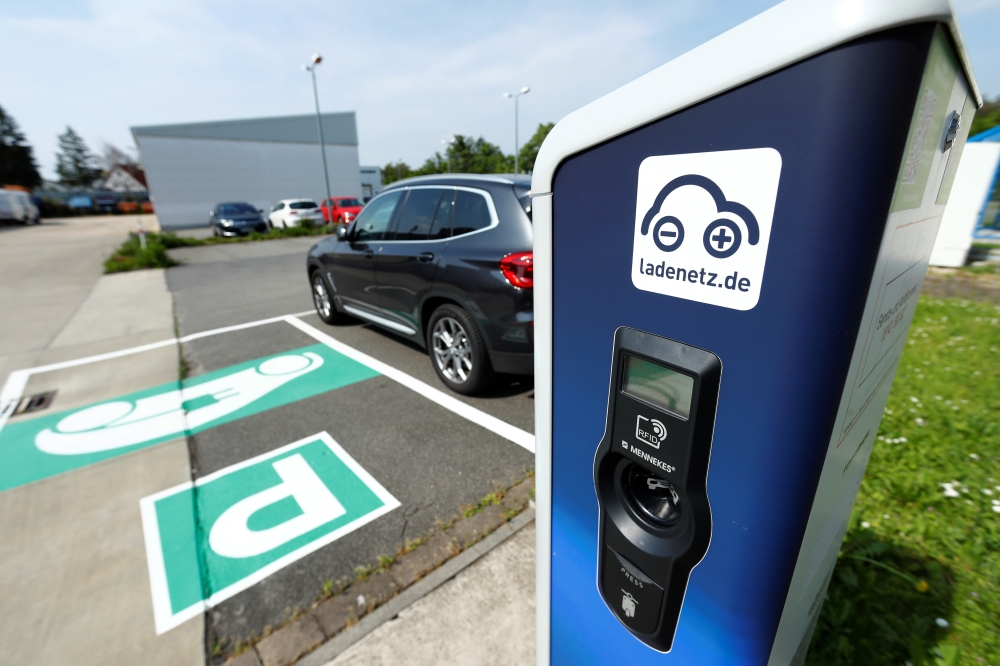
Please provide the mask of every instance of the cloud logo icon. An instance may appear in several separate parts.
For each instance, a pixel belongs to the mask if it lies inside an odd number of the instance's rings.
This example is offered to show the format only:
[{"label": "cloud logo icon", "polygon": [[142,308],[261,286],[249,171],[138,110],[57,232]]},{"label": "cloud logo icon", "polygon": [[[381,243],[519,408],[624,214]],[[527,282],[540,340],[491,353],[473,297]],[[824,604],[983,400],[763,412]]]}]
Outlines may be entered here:
[{"label": "cloud logo icon", "polygon": [[[751,246],[759,243],[760,233],[757,219],[747,207],[737,202],[727,200],[720,187],[709,178],[695,174],[688,174],[673,179],[659,191],[653,203],[644,216],[640,230],[642,235],[648,235],[652,221],[657,216],[664,201],[670,194],[681,187],[690,186],[699,187],[707,192],[713,198],[718,213],[730,213],[742,220],[746,226],[747,240]],[[726,258],[732,256],[741,246],[743,233],[738,224],[727,218],[718,218],[707,226],[702,239],[706,251],[715,258]],[[685,235],[683,224],[678,218],[669,215],[659,218],[653,228],[653,241],[658,248],[665,252],[672,252],[682,245]]]}]

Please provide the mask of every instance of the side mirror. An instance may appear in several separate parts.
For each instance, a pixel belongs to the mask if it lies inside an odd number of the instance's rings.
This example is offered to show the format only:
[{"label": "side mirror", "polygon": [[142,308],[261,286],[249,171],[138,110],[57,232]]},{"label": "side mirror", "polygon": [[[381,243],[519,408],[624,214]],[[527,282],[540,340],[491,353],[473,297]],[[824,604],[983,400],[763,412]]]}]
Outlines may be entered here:
[{"label": "side mirror", "polygon": [[347,232],[348,230],[346,225],[338,225],[336,232],[337,238],[340,240],[345,240],[347,237]]}]

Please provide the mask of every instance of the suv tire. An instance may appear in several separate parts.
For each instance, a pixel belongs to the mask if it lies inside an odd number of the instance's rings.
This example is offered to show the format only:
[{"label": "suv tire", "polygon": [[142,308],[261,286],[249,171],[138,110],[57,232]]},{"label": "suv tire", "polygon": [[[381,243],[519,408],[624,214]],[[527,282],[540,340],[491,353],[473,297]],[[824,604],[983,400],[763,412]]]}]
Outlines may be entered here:
[{"label": "suv tire", "polygon": [[427,330],[427,346],[432,366],[439,377],[450,389],[461,394],[470,395],[486,388],[492,383],[495,377],[483,337],[472,319],[464,309],[450,304],[444,304],[436,309],[430,318]]},{"label": "suv tire", "polygon": [[338,311],[334,302],[332,294],[328,284],[319,270],[315,270],[312,274],[311,281],[311,293],[316,311],[321,320],[328,324],[334,325],[344,323],[348,318],[348,316]]}]

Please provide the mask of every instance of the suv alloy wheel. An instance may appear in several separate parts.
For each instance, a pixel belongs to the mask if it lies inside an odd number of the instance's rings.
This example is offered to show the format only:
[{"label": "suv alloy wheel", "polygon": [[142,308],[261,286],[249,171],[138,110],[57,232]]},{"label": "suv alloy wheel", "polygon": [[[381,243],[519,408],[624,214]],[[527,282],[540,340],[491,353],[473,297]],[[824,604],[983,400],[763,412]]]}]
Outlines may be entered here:
[{"label": "suv alloy wheel", "polygon": [[472,319],[464,309],[453,305],[446,304],[439,307],[432,315],[429,322],[427,345],[435,372],[448,387],[457,392],[468,395],[486,388],[495,379],[483,338]]},{"label": "suv alloy wheel", "polygon": [[312,274],[311,283],[311,288],[314,305],[318,315],[322,321],[328,324],[338,324],[343,322],[347,317],[338,311],[334,305],[332,295],[326,281],[318,269]]}]

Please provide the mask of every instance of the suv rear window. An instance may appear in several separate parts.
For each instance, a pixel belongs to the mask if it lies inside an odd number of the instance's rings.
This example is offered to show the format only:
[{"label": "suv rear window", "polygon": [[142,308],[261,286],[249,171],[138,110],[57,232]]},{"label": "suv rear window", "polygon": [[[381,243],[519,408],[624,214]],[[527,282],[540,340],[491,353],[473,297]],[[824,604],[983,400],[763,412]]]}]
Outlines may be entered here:
[{"label": "suv rear window", "polygon": [[452,227],[452,237],[486,228],[492,224],[492,218],[484,195],[458,189],[455,200]]},{"label": "suv rear window", "polygon": [[314,209],[318,207],[316,203],[312,201],[301,201],[299,202],[293,202],[289,204],[289,208],[294,209]]}]

